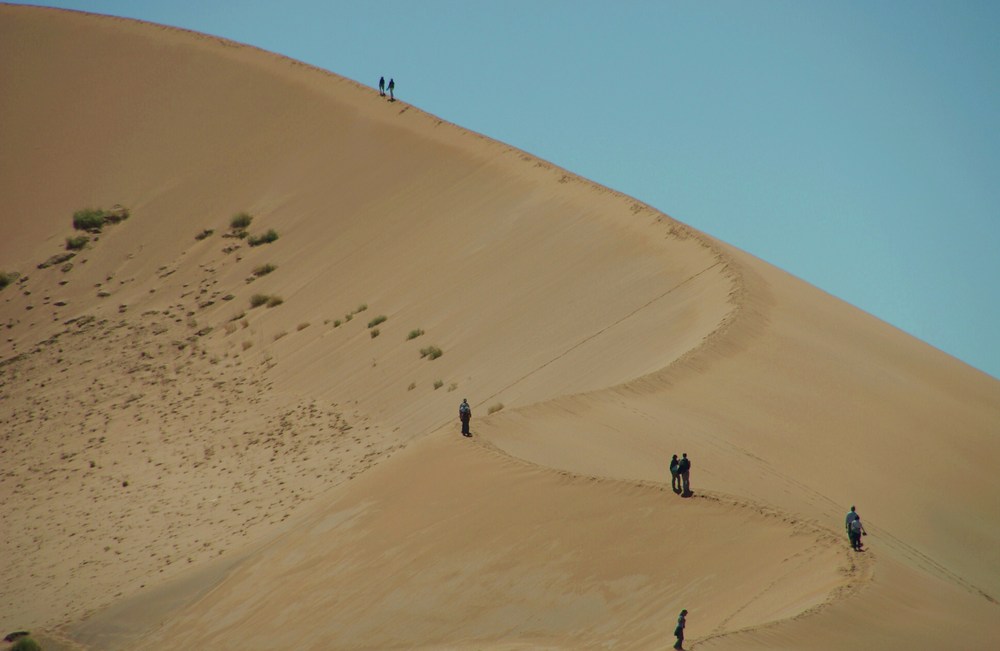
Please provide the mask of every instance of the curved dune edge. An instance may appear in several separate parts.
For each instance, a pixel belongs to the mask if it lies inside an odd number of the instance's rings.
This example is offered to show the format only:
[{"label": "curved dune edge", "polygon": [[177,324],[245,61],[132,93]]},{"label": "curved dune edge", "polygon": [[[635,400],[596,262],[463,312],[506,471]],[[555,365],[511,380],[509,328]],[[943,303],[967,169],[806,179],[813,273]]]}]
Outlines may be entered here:
[{"label": "curved dune edge", "polygon": [[[634,233],[656,231],[673,243],[704,250],[717,246],[726,258],[690,266],[691,271],[726,272],[726,281],[682,288],[689,300],[711,296],[712,314],[702,313],[690,340],[675,339],[658,364],[588,364],[590,354],[606,342],[592,338],[595,327],[577,329],[578,340],[542,345],[532,366],[508,367],[492,387],[461,379],[472,395],[488,395],[476,412],[483,437],[514,456],[546,468],[569,469],[581,476],[608,476],[631,482],[663,477],[664,453],[697,450],[696,487],[712,485],[712,495],[762,504],[823,529],[841,520],[845,503],[862,503],[878,554],[881,582],[862,577],[866,589],[837,594],[837,585],[817,604],[768,626],[741,628],[737,616],[717,636],[703,639],[707,648],[835,648],[879,638],[884,648],[917,648],[947,639],[950,623],[966,616],[970,624],[957,639],[963,648],[993,648],[974,635],[997,632],[995,614],[979,607],[997,593],[996,531],[992,459],[996,459],[995,424],[1000,418],[998,385],[876,321],[684,227],[666,223],[641,204],[588,182],[586,200],[614,196],[594,218],[632,244],[647,244]],[[454,408],[455,394],[428,393],[420,412],[394,394],[363,396],[342,413],[354,426],[388,430],[410,421],[418,433],[433,431]],[[579,180],[510,147],[494,156],[500,145],[474,133],[490,151],[482,175],[506,174],[542,187],[566,178],[567,189]],[[261,372],[261,378],[287,383],[316,356],[318,320],[310,314],[313,326],[276,344],[278,368]],[[679,314],[656,303],[663,287],[615,309],[607,336],[644,343],[660,341],[627,318],[645,303],[660,309],[651,320]],[[942,458],[941,477],[962,477],[957,487],[944,495],[923,478],[924,454]],[[312,409],[334,409],[328,401],[281,404],[281,394],[272,392],[270,406],[288,408],[291,422],[308,423]],[[102,238],[101,246],[121,257],[136,253],[121,242],[142,232],[128,224]],[[271,312],[254,323],[260,334],[253,354],[281,328],[293,330],[300,317],[282,325]],[[209,264],[213,259],[186,245],[164,260],[180,275],[185,262]],[[415,130],[434,124],[434,118],[408,108],[377,120],[399,119]],[[845,448],[857,451],[856,472],[850,477],[829,467]],[[124,289],[99,316],[111,316],[120,300],[139,310],[145,286],[127,296]],[[344,472],[342,479],[372,465],[369,451],[341,454],[360,463]],[[284,213],[273,222],[292,243],[297,216]],[[509,406],[493,418],[480,418],[494,396]],[[90,262],[92,280],[103,280],[108,268],[95,256]],[[401,443],[390,434],[374,460],[382,460]],[[487,366],[464,349],[467,374]],[[470,133],[457,129],[439,142],[466,141]],[[319,292],[298,288],[300,301],[315,300]],[[184,238],[206,224],[181,223]],[[942,579],[917,581],[898,568]],[[222,312],[209,310],[204,318],[221,326]],[[206,273],[185,278],[193,284],[215,280]],[[920,622],[912,623],[911,597],[919,603]],[[955,442],[951,450],[939,443],[942,430]],[[352,308],[358,298],[339,298],[341,307]],[[460,355],[457,345],[442,360],[448,363]],[[44,237],[60,239],[61,229],[47,229]],[[357,276],[376,275],[377,268],[369,265]],[[612,371],[587,376],[594,365]],[[69,296],[75,311],[85,297]],[[163,219],[163,205],[147,209]],[[123,405],[127,411],[142,407],[140,401]],[[131,592],[137,588],[129,578],[121,584]],[[417,115],[423,127],[404,121]],[[230,280],[242,282],[234,267]],[[517,644],[497,641],[497,649]],[[298,486],[312,496],[318,489]],[[45,469],[62,472],[61,463]],[[943,515],[949,527],[936,526]],[[678,281],[688,276],[663,274]],[[868,436],[877,424],[879,437]],[[151,324],[135,320],[137,329]]]},{"label": "curved dune edge", "polygon": [[[224,256],[206,253],[204,245],[188,240],[189,235],[198,232],[205,224],[190,218],[182,223],[175,214],[188,212],[174,207],[168,212],[171,222],[168,230],[157,233],[153,239],[173,250],[163,254],[142,247],[142,230],[136,227],[148,199],[139,194],[140,207],[132,219],[106,231],[86,267],[77,266],[69,277],[76,279],[65,289],[56,288],[57,276],[50,278],[41,272],[33,272],[30,286],[33,295],[58,294],[69,301],[69,309],[53,310],[54,322],[57,316],[59,323],[21,335],[23,343],[37,344],[43,330],[53,335],[10,366],[27,379],[23,386],[26,393],[29,386],[49,388],[39,393],[43,400],[37,404],[47,409],[46,423],[29,423],[39,431],[38,446],[64,451],[65,458],[44,464],[40,469],[44,475],[30,483],[35,492],[43,491],[52,498],[66,499],[75,493],[88,494],[91,500],[108,506],[107,510],[73,509],[66,513],[52,508],[45,509],[74,537],[58,548],[60,571],[51,577],[51,590],[59,595],[49,598],[42,582],[31,581],[35,613],[51,613],[52,621],[79,617],[107,599],[118,597],[160,578],[157,574],[173,576],[181,564],[202,562],[271,526],[276,526],[303,502],[302,494],[316,494],[325,487],[299,482],[258,506],[265,515],[241,513],[226,527],[236,527],[221,537],[225,542],[210,549],[191,548],[192,538],[196,548],[219,534],[209,526],[208,517],[201,517],[195,522],[172,521],[158,514],[179,512],[178,505],[170,501],[175,496],[206,510],[220,498],[211,496],[240,491],[240,486],[229,483],[208,485],[192,484],[200,475],[190,468],[208,467],[223,477],[252,471],[263,466],[271,466],[264,472],[267,489],[279,491],[280,476],[282,467],[263,458],[249,468],[239,459],[221,459],[220,448],[209,439],[229,429],[263,433],[286,418],[317,429],[336,428],[348,421],[354,426],[368,428],[373,421],[363,408],[347,407],[322,400],[302,400],[281,404],[282,396],[266,392],[268,366],[262,371],[240,369],[248,376],[237,380],[197,360],[184,361],[182,365],[189,365],[186,380],[194,390],[180,391],[164,405],[150,404],[147,394],[165,375],[155,367],[169,367],[175,363],[168,354],[151,352],[149,346],[155,337],[181,342],[191,336],[182,322],[195,306],[181,308],[173,303],[165,311],[162,306],[161,293],[175,291],[170,285],[174,281],[177,293],[183,295],[182,284],[206,287],[222,275],[207,270],[225,264]],[[629,304],[623,303],[620,317],[613,315],[602,320],[597,334],[580,329],[581,339],[568,352],[562,345],[541,364],[548,376],[538,372],[538,366],[526,374],[518,370],[510,374],[516,380],[507,387],[530,385],[522,381],[527,375],[538,386],[571,376],[589,380],[589,391],[601,383],[601,375],[567,372],[566,363],[578,364],[592,354],[586,349],[605,346],[609,337],[620,338],[621,323],[629,326],[640,320],[631,317],[669,304],[672,292],[690,290],[692,277],[707,283],[708,290],[724,295],[733,293],[729,287],[717,288],[714,276],[720,264],[712,243],[692,230],[632,199],[571,174],[529,155],[455,126],[449,134],[434,137],[444,141],[474,138],[491,150],[487,155],[477,149],[472,153],[475,158],[489,160],[486,171],[500,170],[513,177],[530,176],[528,187],[571,188],[570,198],[578,204],[595,202],[606,214],[599,215],[600,227],[626,232],[639,243],[649,239],[663,239],[672,253],[690,257],[677,268],[691,270],[674,276],[674,270],[660,271],[668,282],[666,289],[651,284],[648,296],[640,296]],[[1,9],[6,15],[43,15],[64,18],[68,16],[85,24],[116,25],[132,33],[153,31],[193,38],[209,45],[213,53],[221,52],[228,57],[240,53],[253,55],[252,68],[266,58],[263,72],[255,69],[255,74],[282,75],[291,69],[312,79],[318,75],[359,91],[365,87],[356,83],[271,53],[192,32],[123,19],[99,18],[73,12],[8,6]],[[75,417],[67,404],[58,404],[56,393],[68,365],[70,375],[82,388],[79,394],[91,394],[101,405],[87,414],[86,429],[100,431],[102,452],[95,462],[96,437],[89,434],[78,440],[52,438],[52,434],[69,428]],[[107,438],[113,443],[130,431],[130,422],[156,421],[182,431],[196,425],[200,416],[212,423],[203,427],[212,435],[198,441],[167,440],[174,437],[150,433],[133,445],[114,447],[102,439]],[[149,470],[135,459],[115,469],[110,466],[123,458],[140,456],[150,444],[167,447],[177,463],[169,463],[167,476],[150,482]],[[373,463],[372,452],[358,445],[356,450],[342,448],[324,451],[325,455],[341,454],[344,458],[344,465],[331,475],[340,482],[362,471]],[[212,352],[211,339],[224,343],[223,328],[231,315],[222,309],[226,306],[216,298],[216,305],[198,312],[199,327],[208,322],[216,331],[202,337],[206,352]],[[45,248],[33,241],[26,249],[26,268],[43,255],[37,251],[46,250],[64,228],[63,217],[58,217],[60,226],[45,226],[45,220],[54,220],[62,211],[40,210],[43,214],[36,225],[46,241]],[[114,167],[103,169],[110,159],[102,157],[77,171],[82,184],[88,172],[98,179],[119,173]],[[102,381],[101,377],[85,371],[83,364],[99,359],[98,373],[129,375],[131,386]],[[19,561],[7,567],[26,580],[36,559],[19,548],[14,555]],[[442,124],[441,120],[401,103],[407,118],[417,115],[422,123],[416,127],[405,125],[411,130]],[[82,590],[67,589],[54,583],[65,571],[87,579]],[[31,530],[39,525],[30,511],[11,515],[12,528]],[[374,443],[381,459],[400,446],[399,440],[381,440],[370,434],[365,443]],[[209,388],[221,382],[234,383],[244,385],[251,398],[237,396]],[[136,525],[140,522],[156,531],[156,541],[136,541]],[[79,484],[63,472],[77,473],[73,463],[90,460],[92,472],[85,470]],[[103,305],[92,297],[95,280],[113,294]],[[295,354],[304,359],[313,353],[307,345],[289,355],[291,369],[298,369]],[[315,471],[315,467],[303,467],[297,458],[283,461],[294,464],[294,475]],[[12,310],[23,309],[35,299],[15,295]],[[73,160],[72,142],[59,142],[60,155]],[[246,275],[229,272],[230,289],[239,287]],[[705,339],[702,330],[691,328],[681,333],[696,341]],[[129,47],[128,39],[102,42],[115,49]],[[337,96],[337,101],[349,105],[362,101],[358,96]],[[684,355],[690,347],[683,338],[674,346]],[[64,354],[60,341],[73,340],[76,345]],[[709,309],[705,332],[717,327]],[[166,501],[150,497],[150,488],[167,495]],[[202,530],[188,537],[183,533],[186,524]],[[228,413],[219,414],[210,404],[214,401],[225,406]],[[656,255],[662,255],[662,244],[647,242]],[[399,420],[410,420],[413,415],[400,408]],[[618,374],[628,379],[632,370],[626,366]],[[109,520],[115,523],[105,532],[100,523]],[[440,417],[430,416],[424,421],[434,426]],[[725,313],[730,306],[721,304],[712,309]],[[45,490],[49,483],[62,478],[52,491]],[[318,418],[312,414],[318,404],[324,418]],[[387,122],[391,117],[377,116],[370,119]],[[30,170],[32,158],[26,157],[24,165]],[[284,222],[274,223],[284,235]],[[573,353],[578,359],[570,361],[566,353]],[[44,151],[44,141],[33,143]],[[525,395],[537,395],[529,386]],[[605,336],[605,341],[594,341],[595,336]],[[264,397],[254,397],[252,392],[263,392]],[[34,463],[28,448],[27,463]],[[73,38],[90,38],[77,32]],[[148,115],[138,126],[153,119]],[[27,204],[44,197],[32,197]],[[304,330],[306,337],[316,330]],[[103,35],[90,39],[101,42]],[[553,359],[564,365],[559,369]],[[28,372],[31,367],[45,368]],[[80,532],[98,532],[91,536]],[[44,179],[46,174],[33,175]],[[707,302],[699,301],[700,308]]]},{"label": "curved dune edge", "polygon": [[[117,637],[120,648],[161,648],[165,645],[196,643],[253,647],[280,621],[283,641],[306,648],[513,648],[519,645],[546,648],[592,648],[613,640],[625,648],[643,647],[670,636],[670,618],[647,616],[686,607],[700,613],[699,630],[712,629],[708,640],[818,610],[863,583],[866,562],[847,553],[836,536],[773,510],[714,495],[680,502],[661,484],[584,477],[534,466],[484,445],[466,445],[439,434],[420,442],[336,493],[328,505],[297,521],[292,529],[240,563],[201,599],[169,616],[162,628],[137,640]],[[107,646],[116,622],[133,619],[127,607],[76,626],[73,635],[96,647]],[[723,532],[741,530],[741,538],[732,541]],[[677,535],[678,526],[686,528],[687,542]],[[135,608],[150,608],[149,596]],[[743,562],[751,554],[758,562]]]}]

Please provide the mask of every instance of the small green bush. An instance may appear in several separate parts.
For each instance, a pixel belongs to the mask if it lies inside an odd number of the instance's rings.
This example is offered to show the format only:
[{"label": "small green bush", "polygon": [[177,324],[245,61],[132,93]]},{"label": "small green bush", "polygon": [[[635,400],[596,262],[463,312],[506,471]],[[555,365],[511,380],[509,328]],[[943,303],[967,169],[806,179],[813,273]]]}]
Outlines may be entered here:
[{"label": "small green bush", "polygon": [[33,639],[29,637],[22,637],[17,639],[10,648],[10,651],[42,651],[41,646]]},{"label": "small green bush", "polygon": [[9,285],[16,280],[20,276],[15,272],[6,272],[0,271],[0,289],[2,289]]},{"label": "small green bush", "polygon": [[411,340],[424,334],[424,330],[420,329],[414,329],[409,332],[407,336],[407,340]]},{"label": "small green bush", "polygon": [[367,327],[372,328],[386,321],[387,317],[384,315],[380,315],[368,321]]},{"label": "small green bush", "polygon": [[103,218],[105,223],[109,223],[116,224],[129,218],[130,214],[129,210],[117,203],[110,211],[103,211],[104,213]]},{"label": "small green bush", "polygon": [[429,358],[430,360],[434,360],[443,355],[443,351],[439,348],[435,346],[429,346],[420,350],[420,356]]},{"label": "small green bush", "polygon": [[433,384],[434,389],[436,390],[442,387],[443,385],[444,384],[442,380],[438,379]]},{"label": "small green bush", "polygon": [[238,231],[247,229],[254,218],[248,213],[242,212],[237,214],[231,219],[230,226],[231,230]]},{"label": "small green bush", "polygon": [[338,319],[333,321],[333,327],[335,328],[339,327],[342,323],[341,320]]},{"label": "small green bush", "polygon": [[253,269],[253,275],[259,277],[266,275],[276,270],[277,266],[269,263],[262,265],[258,266]]},{"label": "small green bush", "polygon": [[66,250],[81,250],[89,241],[89,237],[80,235],[82,236],[68,237],[66,239]]},{"label": "small green bush", "polygon": [[253,294],[250,299],[250,304],[251,308],[255,308],[268,303],[270,296],[263,294]]},{"label": "small green bush", "polygon": [[366,304],[360,304],[357,309],[356,307],[355,313],[359,313],[364,311],[368,309],[368,305]]},{"label": "small green bush", "polygon": [[100,231],[104,225],[106,214],[104,210],[88,208],[76,211],[73,215],[73,227],[78,230],[95,231]]},{"label": "small green bush", "polygon": [[377,328],[375,328],[370,331],[370,334],[371,338],[375,338],[380,335],[380,330]]},{"label": "small green bush", "polygon": [[276,231],[270,228],[267,232],[262,235],[256,236],[252,236],[248,238],[248,244],[252,247],[272,242],[278,239],[278,235]]},{"label": "small green bush", "polygon": [[277,306],[283,303],[283,299],[279,296],[273,295],[268,298],[267,303],[267,308],[272,308]]},{"label": "small green bush", "polygon": [[345,323],[351,321],[353,317],[353,313],[349,313],[344,315],[344,321]]}]

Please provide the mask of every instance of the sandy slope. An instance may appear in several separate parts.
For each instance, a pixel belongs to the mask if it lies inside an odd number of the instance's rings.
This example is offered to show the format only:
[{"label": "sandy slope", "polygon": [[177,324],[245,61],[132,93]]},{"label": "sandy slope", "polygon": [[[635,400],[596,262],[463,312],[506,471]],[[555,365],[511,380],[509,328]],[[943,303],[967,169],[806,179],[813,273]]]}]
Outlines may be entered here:
[{"label": "sandy slope", "polygon": [[[754,259],[691,230],[642,204],[340,78],[248,47],[157,26],[48,10],[0,6],[0,194],[4,199],[0,270],[22,275],[0,293],[3,473],[0,550],[0,626],[46,628],[99,648],[165,648],[205,641],[218,648],[272,648],[276,637],[303,648],[659,648],[668,643],[677,609],[691,609],[688,648],[988,648],[999,635],[1000,555],[1000,383]],[[62,250],[74,209],[116,203],[133,211],[67,263],[35,268]],[[682,450],[694,457],[696,498],[682,501],[663,487],[665,459]],[[857,503],[871,533],[864,556],[848,551],[839,525],[849,504]],[[231,215],[253,213],[252,235],[273,227],[281,238],[258,248],[226,235]],[[475,440],[455,437],[454,408],[464,395],[476,405]],[[249,308],[255,293],[282,296],[281,306]],[[432,362],[418,353],[431,344],[445,352]],[[277,269],[258,279],[252,270],[267,262]],[[385,315],[376,338],[367,323]]]}]

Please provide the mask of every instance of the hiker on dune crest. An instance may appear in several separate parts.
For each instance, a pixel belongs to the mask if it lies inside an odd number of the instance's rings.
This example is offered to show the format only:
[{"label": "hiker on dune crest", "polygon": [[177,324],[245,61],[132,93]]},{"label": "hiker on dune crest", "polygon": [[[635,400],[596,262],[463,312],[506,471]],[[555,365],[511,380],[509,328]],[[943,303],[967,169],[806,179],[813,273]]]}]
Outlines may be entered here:
[{"label": "hiker on dune crest", "polygon": [[468,404],[467,399],[464,398],[459,408],[459,415],[462,426],[462,434],[467,437],[471,437],[470,424],[472,414],[470,405]]}]

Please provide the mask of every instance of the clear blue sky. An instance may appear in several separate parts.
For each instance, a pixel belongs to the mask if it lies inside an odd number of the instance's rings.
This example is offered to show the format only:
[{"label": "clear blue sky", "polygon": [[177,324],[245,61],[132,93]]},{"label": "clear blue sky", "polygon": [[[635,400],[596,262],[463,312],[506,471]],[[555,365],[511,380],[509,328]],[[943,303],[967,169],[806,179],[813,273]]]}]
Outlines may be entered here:
[{"label": "clear blue sky", "polygon": [[380,74],[397,79],[397,96],[440,117],[528,151],[576,173],[626,193],[772,263],[995,376],[1000,375],[1000,1],[846,0],[837,2],[768,0],[641,1],[485,0],[65,0],[51,5],[143,19],[215,34],[277,52],[374,86]]}]

